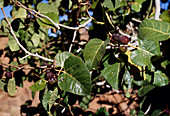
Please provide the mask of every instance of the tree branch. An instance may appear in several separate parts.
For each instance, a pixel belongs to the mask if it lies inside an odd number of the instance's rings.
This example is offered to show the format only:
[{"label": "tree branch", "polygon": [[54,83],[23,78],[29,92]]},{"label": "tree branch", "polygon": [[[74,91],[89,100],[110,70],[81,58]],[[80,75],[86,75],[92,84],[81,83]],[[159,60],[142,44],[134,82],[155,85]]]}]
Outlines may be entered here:
[{"label": "tree branch", "polygon": [[56,23],[50,18],[49,17],[38,12],[33,9],[28,8],[21,4],[19,1],[15,2],[13,1],[15,0],[12,0],[14,3],[15,4],[18,6],[23,8],[29,11],[34,12],[40,16],[49,20],[56,28],[60,29],[59,25]]},{"label": "tree branch", "polygon": [[5,13],[3,7],[1,8],[4,15],[5,19],[7,22],[10,28],[10,32],[16,41],[19,46],[20,46],[22,50],[25,50],[23,51],[29,55],[25,55],[28,57],[28,56],[32,56],[37,57],[46,61],[54,62],[53,61],[52,59],[49,59],[39,55],[38,53],[34,54],[30,52],[22,46],[15,34],[11,25],[7,18]]},{"label": "tree branch", "polygon": [[156,9],[155,14],[155,18],[154,16],[155,20],[159,20],[160,10],[160,0],[155,0],[155,7]]}]

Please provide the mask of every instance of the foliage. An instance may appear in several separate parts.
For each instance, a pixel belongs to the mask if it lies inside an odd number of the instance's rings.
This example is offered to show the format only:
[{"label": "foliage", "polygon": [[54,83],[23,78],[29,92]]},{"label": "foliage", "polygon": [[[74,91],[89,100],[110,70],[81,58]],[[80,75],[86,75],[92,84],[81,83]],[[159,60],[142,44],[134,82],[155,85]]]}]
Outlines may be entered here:
[{"label": "foliage", "polygon": [[[48,3],[42,3],[41,0],[29,0],[31,1],[23,0],[19,2],[14,1],[8,4],[3,1],[0,2],[0,8],[9,5],[13,6],[11,13],[12,19],[8,18],[1,21],[1,32],[8,36],[9,40],[8,45],[6,48],[6,53],[10,58],[10,65],[5,72],[12,72],[12,78],[0,79],[0,88],[6,92],[5,88],[7,85],[7,91],[11,96],[15,95],[16,87],[22,85],[23,81],[27,80],[36,82],[29,88],[34,92],[40,90],[40,101],[46,112],[50,115],[60,114],[64,115],[66,113],[60,112],[62,108],[67,113],[72,114],[70,107],[78,100],[81,101],[79,106],[86,110],[91,99],[90,93],[95,93],[94,86],[98,80],[102,79],[106,80],[113,89],[124,90],[128,90],[132,89],[138,91],[138,96],[142,99],[150,95],[151,92],[158,88],[169,85],[168,69],[169,65],[169,58],[165,50],[169,48],[165,43],[169,41],[170,35],[170,24],[168,18],[169,11],[165,11],[160,17],[162,20],[147,19],[147,15],[152,16],[152,12],[154,12],[154,7],[148,11],[142,9],[145,4],[147,4],[148,10],[151,5],[149,0],[95,0],[49,0]],[[121,42],[123,38],[128,38],[120,35],[120,30],[124,31],[127,34],[135,34],[133,33],[127,33],[125,26],[129,24],[129,22],[133,22],[133,28],[139,27],[137,31],[137,40],[134,41],[139,43],[133,46],[132,36],[125,42]],[[26,63],[28,63],[32,68],[28,74],[19,75],[22,81],[18,82],[15,76],[16,72],[23,70],[20,66]],[[78,31],[82,27],[88,29],[90,38],[85,43],[78,37],[82,35]],[[96,113],[96,115],[102,114],[109,115],[105,108],[100,108]],[[141,108],[138,112],[134,110],[130,112],[134,115],[145,115]],[[52,28],[52,33],[56,35],[55,37],[48,37],[48,28]],[[68,16],[67,20],[58,21],[60,16]],[[160,113],[162,109],[157,109],[151,114],[156,114]],[[141,23],[136,22],[132,19],[135,18],[142,21]],[[92,27],[87,27],[86,22],[91,23]],[[130,97],[133,93],[126,93],[126,97]],[[93,11],[93,16],[89,16],[89,11]],[[15,57],[18,62],[12,62]],[[89,17],[93,21],[88,22]],[[122,50],[123,46],[127,50]],[[59,29],[56,25],[57,25],[61,28]]]}]

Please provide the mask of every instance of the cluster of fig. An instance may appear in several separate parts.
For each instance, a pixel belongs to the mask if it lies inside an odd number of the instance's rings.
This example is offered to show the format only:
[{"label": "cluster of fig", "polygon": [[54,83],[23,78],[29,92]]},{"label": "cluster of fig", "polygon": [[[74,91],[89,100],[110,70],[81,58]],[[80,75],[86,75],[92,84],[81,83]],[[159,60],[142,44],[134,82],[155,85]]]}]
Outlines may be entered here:
[{"label": "cluster of fig", "polygon": [[111,38],[111,41],[115,43],[116,41],[116,43],[125,44],[121,46],[118,48],[122,51],[120,52],[124,52],[123,53],[127,51],[127,46],[124,45],[128,44],[129,40],[130,39],[126,36],[121,35],[117,34],[113,34]]},{"label": "cluster of fig", "polygon": [[[57,80],[56,79],[57,75],[55,73],[54,69],[47,69],[45,70],[46,74],[46,79],[47,77],[48,81],[51,85],[55,83]],[[47,63],[48,62],[43,62],[43,66],[51,67],[50,66],[52,65]]]}]

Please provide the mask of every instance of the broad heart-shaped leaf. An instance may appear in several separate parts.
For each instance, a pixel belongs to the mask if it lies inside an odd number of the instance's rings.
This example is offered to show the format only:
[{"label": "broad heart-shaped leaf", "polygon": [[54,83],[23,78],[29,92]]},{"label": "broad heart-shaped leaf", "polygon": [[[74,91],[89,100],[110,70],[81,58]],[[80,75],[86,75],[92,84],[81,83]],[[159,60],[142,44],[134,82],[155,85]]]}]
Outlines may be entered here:
[{"label": "broad heart-shaped leaf", "polygon": [[90,94],[91,90],[91,79],[90,74],[87,68],[84,63],[79,57],[75,56],[71,56],[65,60],[64,66],[65,72],[63,74],[59,75],[58,80],[58,84],[60,88],[60,89],[76,94],[81,95]]},{"label": "broad heart-shaped leaf", "polygon": [[123,6],[127,4],[126,1],[127,0],[115,0],[115,4],[113,4],[112,0],[104,0],[103,5],[103,6],[108,8],[110,12],[111,11],[114,11],[118,8]]},{"label": "broad heart-shaped leaf", "polygon": [[155,86],[150,84],[147,85],[143,86],[145,87],[141,87],[138,91],[138,94],[140,97],[143,96],[153,89],[155,88]]},{"label": "broad heart-shaped leaf", "polygon": [[39,34],[36,33],[35,32],[31,38],[31,42],[32,41],[35,47],[37,47],[38,46],[40,42],[40,38]]},{"label": "broad heart-shaped leaf", "polygon": [[140,24],[139,28],[138,33],[139,31],[138,35],[140,39],[144,40],[148,40],[157,41],[155,42],[161,41],[168,40],[170,36],[170,23],[164,22],[165,21],[160,21],[152,19],[146,19]]},{"label": "broad heart-shaped leaf", "polygon": [[17,12],[15,16],[12,17],[16,18],[26,18],[27,14],[27,13],[26,9],[20,7]]},{"label": "broad heart-shaped leaf", "polygon": [[46,13],[53,12],[57,14],[58,14],[58,10],[56,6],[52,4],[51,5],[49,4],[43,3],[39,3],[37,6],[38,12],[41,13],[45,14]]},{"label": "broad heart-shaped leaf", "polygon": [[11,96],[15,96],[14,95],[16,91],[16,87],[15,78],[14,77],[11,79],[9,79],[7,87],[8,92]]},{"label": "broad heart-shaped leaf", "polygon": [[121,69],[120,70],[121,66],[120,63],[116,63],[111,65],[107,63],[109,62],[107,61],[105,61],[104,64],[105,68],[101,71],[101,75],[103,75],[106,79],[109,84],[115,89],[118,89],[119,79],[119,73]]},{"label": "broad heart-shaped leaf", "polygon": [[[45,18],[41,18],[43,19],[39,19],[37,20],[38,24],[44,27],[55,28],[51,22],[47,19]],[[56,23],[59,23],[59,18],[57,14],[53,12],[49,12],[49,13],[44,14],[49,17],[51,19]]]},{"label": "broad heart-shaped leaf", "polygon": [[137,2],[132,2],[131,8],[136,12],[139,12],[142,6],[142,5]]},{"label": "broad heart-shaped leaf", "polygon": [[110,40],[109,38],[107,39],[104,41],[103,41],[99,39],[93,39],[89,41],[85,47],[83,55],[86,65],[90,71],[91,70],[93,69],[91,68],[96,68],[98,64],[101,60],[103,56],[105,53],[106,47],[108,43]]},{"label": "broad heart-shaped leaf", "polygon": [[61,67],[64,67],[64,63],[66,59],[70,56],[73,56],[73,54],[68,52],[62,52],[64,53],[59,53],[55,56],[54,61],[55,59],[55,66],[59,67],[57,66]]},{"label": "broad heart-shaped leaf", "polygon": [[159,43],[154,41],[149,41],[145,40],[144,43],[139,46],[139,48],[131,53],[131,59],[134,64],[138,66],[148,66],[148,68],[153,70],[154,69],[152,64],[151,61],[151,57],[157,55],[157,56],[161,55],[159,45]]},{"label": "broad heart-shaped leaf", "polygon": [[49,112],[51,108],[57,98],[58,94],[58,88],[55,88],[55,89],[51,94],[49,101]]},{"label": "broad heart-shaped leaf", "polygon": [[160,87],[163,86],[167,85],[169,83],[169,79],[168,78],[165,74],[160,71],[156,71],[154,74],[154,80],[153,84]]},{"label": "broad heart-shaped leaf", "polygon": [[39,91],[45,88],[46,84],[46,81],[41,79],[41,80],[38,81],[31,86],[29,88],[33,91]]},{"label": "broad heart-shaped leaf", "polygon": [[9,39],[8,44],[11,51],[18,51],[20,49],[16,41],[13,36],[9,35]]},{"label": "broad heart-shaped leaf", "polygon": [[49,91],[43,95],[42,104],[46,111],[49,109],[47,108],[49,103],[50,95],[51,97],[51,92]]}]

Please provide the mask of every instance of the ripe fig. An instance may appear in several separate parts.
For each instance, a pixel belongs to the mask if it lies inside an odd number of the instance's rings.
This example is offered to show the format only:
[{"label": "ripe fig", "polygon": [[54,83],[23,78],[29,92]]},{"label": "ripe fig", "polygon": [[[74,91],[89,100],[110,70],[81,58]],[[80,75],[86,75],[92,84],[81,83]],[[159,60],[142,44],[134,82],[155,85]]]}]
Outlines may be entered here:
[{"label": "ripe fig", "polygon": [[127,44],[129,42],[129,38],[126,36],[121,36],[119,41],[124,44]]},{"label": "ripe fig", "polygon": [[111,38],[111,41],[114,42],[119,41],[120,37],[120,35],[118,34],[113,34]]},{"label": "ripe fig", "polygon": [[10,79],[11,77],[12,79],[12,73],[10,72],[6,72],[5,74],[6,78]]}]

